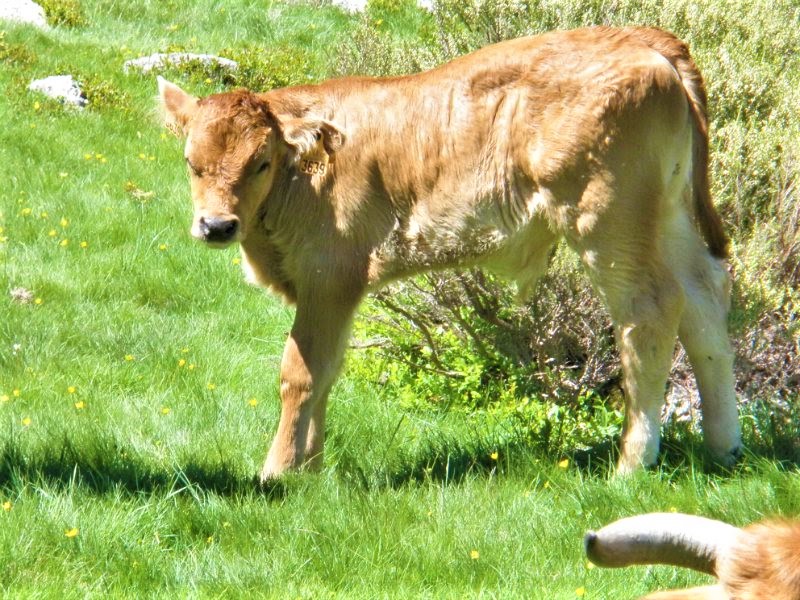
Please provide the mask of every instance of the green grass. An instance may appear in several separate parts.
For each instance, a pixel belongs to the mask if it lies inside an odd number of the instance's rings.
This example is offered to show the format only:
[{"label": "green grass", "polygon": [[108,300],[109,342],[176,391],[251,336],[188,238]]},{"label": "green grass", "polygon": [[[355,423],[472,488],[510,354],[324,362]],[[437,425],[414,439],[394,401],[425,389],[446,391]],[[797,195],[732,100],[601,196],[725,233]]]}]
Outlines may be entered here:
[{"label": "green grass", "polygon": [[[293,311],[242,281],[235,250],[212,252],[189,240],[190,206],[179,141],[163,133],[154,106],[155,78],[121,73],[127,58],[178,47],[200,52],[263,47],[289,57],[295,49],[306,71],[284,73],[298,81],[321,78],[358,62],[339,53],[370,27],[402,44],[434,44],[432,17],[400,3],[375,2],[365,19],[323,4],[186,1],[124,3],[100,0],[80,4],[86,25],[43,32],[3,23],[0,41],[0,241],[0,504],[0,589],[5,597],[525,598],[570,599],[584,586],[587,598],[629,598],[651,589],[706,581],[702,577],[671,568],[588,569],[580,547],[583,532],[617,517],[650,510],[680,510],[745,523],[768,514],[796,514],[800,508],[800,480],[792,463],[770,462],[772,437],[757,425],[745,427],[761,456],[749,455],[734,475],[705,474],[691,432],[669,432],[664,467],[624,481],[608,478],[612,442],[587,449],[559,442],[549,454],[510,428],[508,420],[485,412],[409,410],[377,384],[364,380],[356,353],[331,397],[327,466],[320,475],[295,475],[266,491],[253,484],[278,416],[277,368]],[[97,91],[91,108],[78,113],[25,91],[30,79],[68,71]],[[218,78],[168,72],[200,94],[224,88]],[[35,302],[14,302],[9,291],[21,287],[31,291]]]}]

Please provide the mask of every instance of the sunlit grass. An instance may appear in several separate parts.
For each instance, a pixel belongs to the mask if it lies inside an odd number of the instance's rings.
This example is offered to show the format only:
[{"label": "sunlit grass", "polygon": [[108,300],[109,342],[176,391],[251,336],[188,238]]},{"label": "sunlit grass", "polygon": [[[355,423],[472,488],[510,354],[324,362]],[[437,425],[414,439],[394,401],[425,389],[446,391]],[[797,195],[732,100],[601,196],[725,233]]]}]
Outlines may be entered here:
[{"label": "sunlit grass", "polygon": [[[667,567],[606,572],[586,565],[580,542],[584,531],[623,515],[650,510],[675,510],[706,514],[741,524],[774,513],[795,514],[800,508],[797,473],[751,456],[733,476],[709,476],[685,445],[668,451],[665,468],[623,480],[611,480],[608,448],[552,456],[530,447],[501,421],[483,414],[405,411],[376,383],[360,379],[360,369],[347,369],[331,395],[327,466],[321,474],[292,476],[269,490],[259,490],[254,481],[278,417],[278,365],[293,310],[243,282],[235,249],[213,252],[194,244],[188,234],[190,207],[179,141],[163,132],[154,108],[155,78],[121,73],[123,60],[176,46],[199,52],[255,44],[303,48],[319,73],[334,66],[338,44],[359,27],[360,19],[323,3],[139,2],[133,12],[127,3],[100,0],[83,3],[88,26],[45,33],[4,25],[4,42],[25,49],[27,60],[0,62],[0,299],[0,587],[8,597],[539,598],[620,598],[706,579]],[[29,80],[56,71],[109,81],[121,102],[77,112],[25,91]],[[407,23],[386,23],[386,29],[412,37]],[[430,25],[430,15],[405,13],[411,22]],[[221,86],[199,82],[195,91],[203,94]],[[370,19],[387,19],[385,9],[374,9]]]}]

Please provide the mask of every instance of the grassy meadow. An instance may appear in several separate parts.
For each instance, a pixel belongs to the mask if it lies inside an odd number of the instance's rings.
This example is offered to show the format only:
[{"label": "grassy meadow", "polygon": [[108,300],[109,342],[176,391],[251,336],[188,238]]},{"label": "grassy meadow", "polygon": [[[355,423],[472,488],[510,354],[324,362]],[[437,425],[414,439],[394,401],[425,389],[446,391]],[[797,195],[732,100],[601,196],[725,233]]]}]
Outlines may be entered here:
[{"label": "grassy meadow", "polygon": [[[662,566],[606,571],[587,564],[582,551],[582,533],[621,516],[653,510],[691,512],[743,524],[767,515],[800,513],[797,434],[799,219],[794,186],[800,126],[800,6],[795,2],[619,2],[467,2],[441,1],[432,14],[402,0],[372,0],[364,15],[349,14],[324,2],[48,0],[49,31],[0,22],[0,512],[0,594],[10,598],[448,598],[623,599],[655,589],[708,581],[705,577]],[[522,33],[593,23],[662,25],[689,39],[708,81],[712,100],[715,195],[734,237],[735,299],[731,325],[743,363],[743,426],[750,451],[733,473],[716,473],[704,467],[696,426],[675,422],[666,431],[662,467],[622,480],[609,477],[620,427],[619,399],[592,391],[579,406],[539,403],[535,418],[515,405],[516,393],[481,376],[451,387],[407,371],[386,354],[354,349],[330,400],[326,467],[321,473],[293,475],[263,491],[254,482],[278,419],[278,365],[294,311],[243,281],[236,249],[210,252],[189,237],[191,211],[180,141],[163,131],[155,106],[155,74],[122,73],[125,59],[170,50],[218,53],[241,62],[235,76],[195,65],[161,72],[199,95],[242,85],[261,88],[302,83],[353,72],[381,74],[425,68],[486,42]],[[31,79],[70,73],[82,83],[91,104],[80,112],[26,90]],[[502,387],[503,407],[461,401]],[[364,318],[355,327],[364,338],[386,333]],[[413,402],[434,386],[447,402]],[[773,367],[780,382],[762,376]]]}]

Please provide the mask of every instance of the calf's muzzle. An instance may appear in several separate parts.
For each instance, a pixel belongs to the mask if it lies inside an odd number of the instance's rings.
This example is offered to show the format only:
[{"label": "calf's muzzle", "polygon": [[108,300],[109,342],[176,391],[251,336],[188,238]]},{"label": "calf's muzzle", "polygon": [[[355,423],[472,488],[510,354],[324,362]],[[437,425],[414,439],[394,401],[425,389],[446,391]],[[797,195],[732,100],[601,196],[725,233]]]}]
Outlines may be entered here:
[{"label": "calf's muzzle", "polygon": [[235,238],[239,229],[239,220],[235,217],[200,217],[198,223],[198,231],[202,240],[211,244],[226,244],[232,242]]}]

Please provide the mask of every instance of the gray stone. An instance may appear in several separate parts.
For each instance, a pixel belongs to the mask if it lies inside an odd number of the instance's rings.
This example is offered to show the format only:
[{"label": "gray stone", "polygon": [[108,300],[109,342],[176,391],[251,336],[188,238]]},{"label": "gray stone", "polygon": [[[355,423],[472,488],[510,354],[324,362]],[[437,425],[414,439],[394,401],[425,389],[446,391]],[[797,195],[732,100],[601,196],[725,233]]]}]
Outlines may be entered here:
[{"label": "gray stone", "polygon": [[[364,11],[369,0],[331,0],[331,4],[352,13],[359,13]],[[434,8],[434,0],[417,0],[417,5],[421,8],[432,12]]]},{"label": "gray stone", "polygon": [[160,70],[169,66],[179,66],[184,63],[195,61],[199,61],[205,65],[216,64],[225,69],[236,70],[239,64],[232,60],[208,54],[184,53],[157,53],[149,56],[128,60],[123,65],[124,72],[138,71],[142,73],[147,73],[153,70]]},{"label": "gray stone", "polygon": [[349,12],[363,12],[365,9],[368,0],[332,0],[332,4],[345,10]]},{"label": "gray stone", "polygon": [[20,23],[30,24],[42,29],[49,29],[43,8],[31,0],[0,0],[0,20],[5,20]]},{"label": "gray stone", "polygon": [[88,102],[81,89],[71,75],[59,75],[47,77],[42,79],[32,81],[28,89],[32,91],[38,91],[51,98],[58,99],[65,103],[79,107],[85,107]]}]

